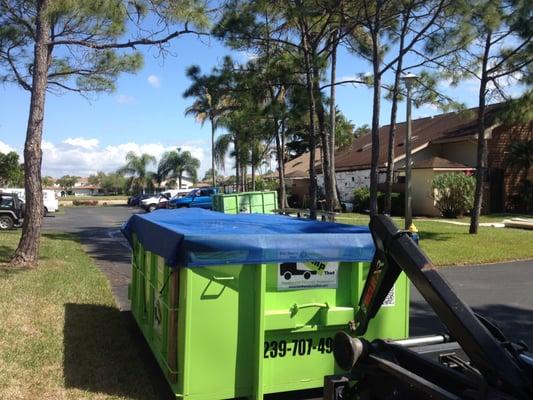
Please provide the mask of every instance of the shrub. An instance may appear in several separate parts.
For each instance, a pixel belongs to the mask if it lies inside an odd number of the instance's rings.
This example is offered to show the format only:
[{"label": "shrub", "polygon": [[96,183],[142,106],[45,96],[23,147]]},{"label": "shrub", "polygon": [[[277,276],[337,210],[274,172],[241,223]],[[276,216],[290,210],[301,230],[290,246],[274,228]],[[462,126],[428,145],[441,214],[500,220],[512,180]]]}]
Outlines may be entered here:
[{"label": "shrub", "polygon": [[98,205],[98,201],[94,200],[73,200],[73,203],[71,203],[75,206],[94,206]]},{"label": "shrub", "polygon": [[447,173],[438,175],[433,179],[432,186],[432,195],[436,202],[436,206],[445,218],[455,218],[462,215],[472,209],[474,201],[475,180],[473,176],[468,176],[462,173]]},{"label": "shrub", "polygon": [[[277,191],[279,186],[278,183],[279,182],[275,179],[264,179],[264,178],[260,176],[256,176],[256,191],[266,191],[270,190],[273,191]],[[251,188],[251,184],[250,182],[250,186]]]},{"label": "shrub", "polygon": [[[361,212],[365,213],[369,211],[370,207],[370,192],[368,188],[361,188],[353,190],[353,212]],[[404,212],[405,197],[403,193],[391,193],[391,214],[395,216],[403,216]],[[385,193],[379,191],[377,197],[378,206],[378,210],[381,214],[384,210],[385,198]]]},{"label": "shrub", "polygon": [[368,210],[370,206],[370,192],[368,188],[361,188],[353,190],[353,211],[358,212],[364,212]]}]

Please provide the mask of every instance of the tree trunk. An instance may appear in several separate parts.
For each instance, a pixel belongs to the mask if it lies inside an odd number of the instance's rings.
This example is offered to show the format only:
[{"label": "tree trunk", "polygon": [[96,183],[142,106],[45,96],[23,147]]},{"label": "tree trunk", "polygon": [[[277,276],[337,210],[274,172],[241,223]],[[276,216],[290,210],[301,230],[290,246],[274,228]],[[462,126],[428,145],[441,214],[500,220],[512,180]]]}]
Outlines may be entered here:
[{"label": "tree trunk", "polygon": [[309,162],[309,176],[310,180],[309,185],[309,219],[316,219],[317,213],[317,188],[315,164],[316,134],[315,120],[316,110],[316,100],[314,95],[313,84],[314,80],[310,57],[311,53],[305,31],[302,35],[304,61],[306,78],[306,86],[309,105],[309,127],[308,138],[310,155]]},{"label": "tree trunk", "polygon": [[482,63],[482,67],[479,94],[479,102],[477,118],[477,129],[478,133],[477,154],[476,183],[475,189],[474,206],[471,212],[471,220],[469,230],[469,234],[478,234],[479,218],[481,212],[483,196],[483,181],[485,173],[486,145],[485,135],[486,99],[486,88],[488,79],[487,74],[487,66],[489,58],[491,45],[492,32],[490,30],[487,35]]},{"label": "tree trunk", "polygon": [[254,191],[256,190],[256,181],[255,183],[256,168],[254,164],[255,163],[252,163],[251,168],[251,186],[252,184],[251,190]]},{"label": "tree trunk", "polygon": [[[319,70],[317,66],[313,64],[313,88],[315,99],[315,103],[318,126],[318,134],[321,144],[321,162],[324,184],[325,206],[325,210],[332,211],[332,198],[335,193],[331,180],[332,170],[330,163],[331,158],[330,139],[330,134],[325,125],[325,112],[321,96],[319,76]],[[313,62],[316,62],[317,57],[314,53],[313,58]]]},{"label": "tree trunk", "polygon": [[333,168],[331,164],[331,156],[332,150],[330,147],[330,133],[325,125],[325,111],[322,102],[320,90],[316,90],[319,85],[317,79],[319,72],[315,67],[313,73],[315,80],[314,84],[315,88],[315,93],[318,128],[318,132],[321,144],[321,161],[324,184],[325,205],[325,209],[329,211],[333,211],[333,198],[337,196],[332,182]]},{"label": "tree trunk", "polygon": [[234,140],[235,160],[235,172],[236,170],[235,177],[235,188],[236,192],[239,192],[240,178],[240,157],[238,136],[236,132],[235,135]]},{"label": "tree trunk", "polygon": [[379,34],[381,29],[381,22],[382,0],[377,0],[375,6],[375,11],[370,31],[372,46],[373,82],[373,109],[372,114],[371,137],[372,142],[371,153],[370,182],[370,215],[373,216],[378,213],[378,206],[377,202],[379,177],[379,150],[380,146],[379,129],[381,90],[381,74],[380,67],[381,63]]},{"label": "tree trunk", "polygon": [[392,191],[393,177],[395,165],[394,164],[395,152],[394,148],[395,144],[396,122],[397,108],[397,94],[394,92],[397,90],[395,82],[395,86],[393,90],[393,97],[391,111],[391,118],[389,132],[388,154],[388,158],[386,174],[386,180],[385,187],[386,185],[384,204],[384,214],[392,215]]},{"label": "tree trunk", "polygon": [[330,95],[330,127],[331,131],[329,137],[330,160],[329,161],[331,172],[331,185],[333,189],[331,197],[331,211],[339,210],[341,209],[336,178],[335,163],[336,137],[336,88],[335,84],[336,78],[336,64],[337,58],[338,36],[338,31],[337,31],[333,40],[331,59],[331,82]]},{"label": "tree trunk", "polygon": [[48,71],[50,61],[51,51],[48,46],[50,39],[50,24],[46,17],[46,9],[48,5],[48,0],[40,0],[37,6],[36,29],[31,98],[24,151],[24,167],[25,175],[24,179],[26,200],[25,208],[26,212],[23,223],[21,239],[11,261],[12,265],[29,267],[36,264],[38,260],[39,245],[42,226],[44,206],[41,178],[42,151],[41,146]]},{"label": "tree trunk", "polygon": [[255,191],[255,181],[256,165],[256,161],[255,159],[257,155],[255,153],[255,146],[252,142],[251,151],[251,190],[254,191]]},{"label": "tree trunk", "polygon": [[288,207],[287,193],[286,189],[285,176],[285,160],[286,162],[285,153],[285,148],[286,150],[285,141],[286,137],[285,136],[286,129],[285,124],[286,119],[282,119],[280,125],[279,123],[281,150],[282,169],[283,183],[283,204],[285,208]]},{"label": "tree trunk", "polygon": [[178,190],[181,190],[182,180],[182,175],[180,172],[178,175]]},{"label": "tree trunk", "polygon": [[405,37],[407,30],[409,17],[409,13],[404,13],[403,25],[399,45],[399,56],[396,69],[392,97],[391,112],[389,133],[388,154],[388,158],[386,174],[386,185],[385,196],[384,213],[392,216],[392,188],[395,164],[394,166],[395,150],[395,139],[397,115],[397,107],[401,74],[403,65],[403,56]]},{"label": "tree trunk", "polygon": [[392,210],[392,191],[393,177],[395,165],[394,161],[395,155],[395,139],[397,115],[397,107],[401,68],[401,57],[398,63],[398,68],[395,74],[395,80],[393,89],[391,111],[389,134],[388,153],[388,158],[386,176],[386,187],[385,196],[384,213],[390,215]]},{"label": "tree trunk", "polygon": [[284,154],[283,150],[282,141],[279,130],[279,125],[276,120],[275,124],[275,133],[276,151],[278,168],[279,190],[279,201],[278,201],[280,209],[284,209],[287,208],[286,197],[285,179],[284,170]]},{"label": "tree trunk", "polygon": [[247,177],[246,175],[247,165],[243,163],[241,163],[241,184],[242,192],[246,192],[247,190]]},{"label": "tree trunk", "polygon": [[371,136],[372,140],[371,155],[370,186],[370,215],[373,216],[378,213],[377,197],[378,193],[379,165],[379,145],[380,147],[379,132],[380,104],[381,90],[381,76],[379,68],[380,62],[378,37],[376,33],[373,39],[373,72],[374,76],[373,89],[373,108],[372,119]]},{"label": "tree trunk", "polygon": [[211,128],[211,155],[212,161],[211,159],[212,169],[212,184],[214,188],[216,186],[216,182],[215,159],[214,154],[215,156],[215,126],[213,118],[210,118]]}]

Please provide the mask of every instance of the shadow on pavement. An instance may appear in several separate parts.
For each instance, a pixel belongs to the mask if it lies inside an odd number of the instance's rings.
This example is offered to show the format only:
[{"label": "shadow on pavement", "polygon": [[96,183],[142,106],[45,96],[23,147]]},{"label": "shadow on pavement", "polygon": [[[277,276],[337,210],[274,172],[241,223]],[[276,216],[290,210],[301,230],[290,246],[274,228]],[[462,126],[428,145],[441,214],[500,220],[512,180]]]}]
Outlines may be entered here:
[{"label": "shadow on pavement", "polygon": [[[119,262],[130,263],[130,250],[126,247],[127,243],[120,232],[118,226],[117,229],[97,227],[87,227],[72,233],[48,232],[43,233],[43,237],[60,240],[70,240],[90,247],[85,250],[93,259],[109,262]],[[116,234],[119,240],[111,235],[111,233]],[[2,255],[0,246],[0,258]]]},{"label": "shadow on pavement", "polygon": [[[498,304],[492,304],[479,307],[473,307],[474,311],[486,317],[500,328],[510,341],[523,341],[528,345],[530,349],[533,349],[533,311],[522,308]],[[411,303],[410,310],[410,335],[415,336],[440,333],[447,331],[434,312],[426,303]]]},{"label": "shadow on pavement", "polygon": [[114,263],[125,263],[130,264],[130,253],[131,251],[124,237],[117,226],[117,229],[87,228],[78,232],[78,234],[82,243],[86,248],[87,253],[94,259]]},{"label": "shadow on pavement", "polygon": [[65,386],[96,393],[102,393],[139,400],[168,399],[175,399],[166,381],[133,319],[130,312],[121,312],[114,307],[86,304],[65,304],[64,342],[64,367]]}]

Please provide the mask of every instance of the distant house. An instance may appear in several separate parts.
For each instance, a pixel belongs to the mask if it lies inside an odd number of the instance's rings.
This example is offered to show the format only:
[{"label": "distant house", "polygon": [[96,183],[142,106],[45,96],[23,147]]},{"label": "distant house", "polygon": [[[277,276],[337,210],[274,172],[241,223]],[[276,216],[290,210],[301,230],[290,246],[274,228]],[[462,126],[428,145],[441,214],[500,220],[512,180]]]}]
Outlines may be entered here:
[{"label": "distant house", "polygon": [[[176,179],[162,181],[160,187],[162,189],[178,189],[178,181],[177,177]],[[188,189],[194,186],[194,184],[193,179],[187,176],[182,176],[181,184],[181,188],[179,188],[180,189]]]},{"label": "distant house", "polygon": [[69,191],[75,196],[90,196],[98,193],[99,187],[95,185],[90,184],[88,177],[79,177],[73,187]]},{"label": "distant house", "polygon": [[94,185],[86,184],[87,185],[82,185],[73,187],[70,191],[75,196],[91,196],[97,194],[99,191],[99,187]]},{"label": "distant house", "polygon": [[[290,207],[291,206],[302,207],[308,207],[308,197],[310,181],[309,172],[309,168],[310,154],[307,152],[285,163],[285,184]],[[315,167],[320,166],[321,154],[320,147],[315,150]],[[272,179],[277,180],[279,176],[277,171],[261,176],[265,179]]]},{"label": "distant house", "polygon": [[[420,215],[439,215],[431,197],[431,183],[435,175],[447,172],[461,172],[471,174],[475,171],[477,150],[476,109],[472,109],[465,112],[454,112],[412,120],[412,151],[413,213]],[[516,208],[516,199],[523,187],[522,183],[527,177],[527,171],[518,172],[507,169],[505,163],[507,149],[512,141],[525,140],[533,138],[533,125],[507,127],[496,123],[489,123],[485,132],[488,146],[488,173],[485,178],[484,199],[484,211],[500,212]],[[351,203],[354,189],[370,186],[371,143],[371,135],[365,135],[355,140],[351,146],[336,153],[335,162],[337,184],[342,202]],[[395,145],[395,170],[393,182],[395,191],[403,191],[405,179],[404,169],[405,163],[405,136],[406,124],[400,122],[397,126]],[[389,124],[380,128],[379,169],[379,184],[385,183],[389,132]],[[488,122],[495,120],[491,117],[501,104],[488,107]],[[319,186],[324,184],[319,165],[317,170]]]},{"label": "distant house", "polygon": [[[308,197],[310,181],[309,172],[310,153],[307,152],[285,163],[285,181],[289,200],[294,203],[291,205],[307,207],[308,205]],[[321,162],[321,152],[319,148],[315,150],[315,166],[318,167]]]}]

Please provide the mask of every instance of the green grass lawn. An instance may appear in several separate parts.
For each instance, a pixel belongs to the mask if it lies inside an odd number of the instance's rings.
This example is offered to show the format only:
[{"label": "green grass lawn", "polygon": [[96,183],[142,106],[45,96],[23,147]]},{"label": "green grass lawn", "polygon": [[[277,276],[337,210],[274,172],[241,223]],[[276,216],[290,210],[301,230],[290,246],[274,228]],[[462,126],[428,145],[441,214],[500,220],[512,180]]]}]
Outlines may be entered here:
[{"label": "green grass lawn", "polygon": [[[478,235],[469,235],[467,226],[459,226],[428,220],[415,220],[414,222],[419,231],[420,245],[435,265],[459,265],[497,262],[533,258],[533,230],[527,230],[503,228],[480,227]],[[350,213],[340,215],[337,219],[338,222],[360,225],[368,225],[369,215]],[[500,221],[509,215],[483,216],[482,222]],[[404,218],[392,218],[398,227],[403,228]]]},{"label": "green grass lawn", "polygon": [[146,365],[142,362],[125,318],[116,307],[107,280],[84,251],[74,236],[62,234],[45,234],[42,241],[40,264],[38,268],[27,270],[12,270],[5,264],[17,244],[20,232],[0,232],[0,268],[0,399],[157,399],[150,380]]}]

